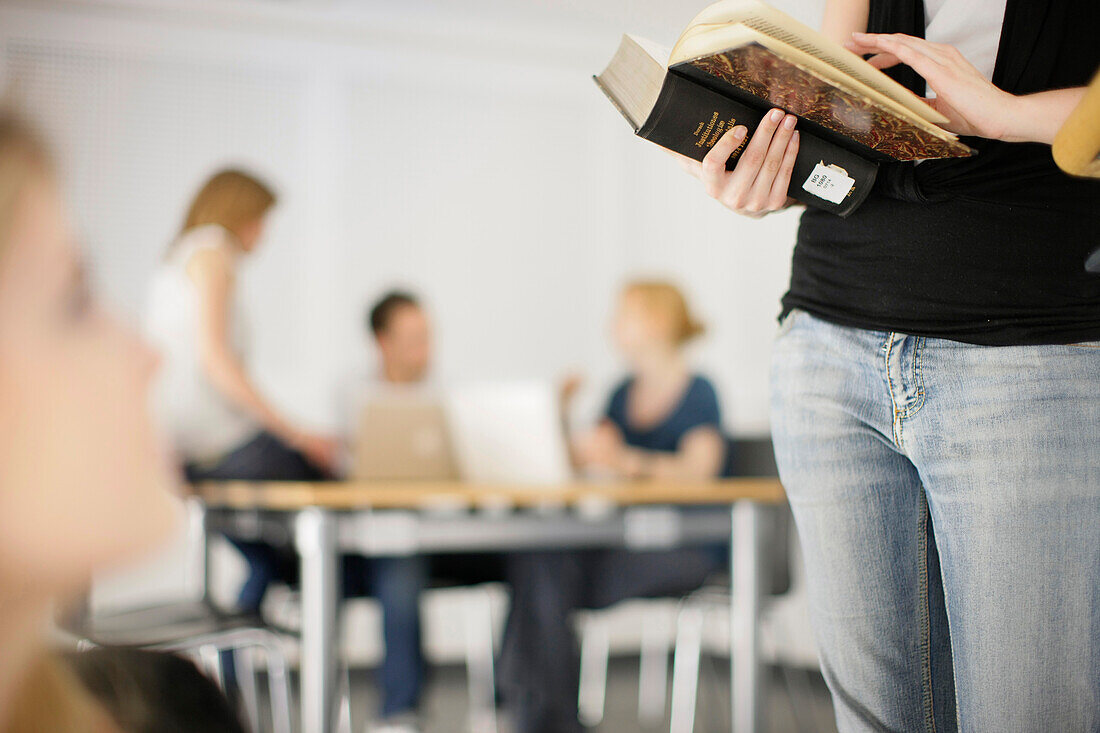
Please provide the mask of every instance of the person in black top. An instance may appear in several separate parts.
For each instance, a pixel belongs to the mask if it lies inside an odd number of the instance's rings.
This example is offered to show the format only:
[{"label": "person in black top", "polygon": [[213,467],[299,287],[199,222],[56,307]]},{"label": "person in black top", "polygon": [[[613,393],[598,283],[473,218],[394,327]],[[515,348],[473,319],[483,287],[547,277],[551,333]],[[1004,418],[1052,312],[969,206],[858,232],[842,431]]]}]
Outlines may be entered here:
[{"label": "person in black top", "polygon": [[[772,367],[773,436],[780,470],[805,550],[813,625],[840,730],[1092,731],[1100,729],[1100,421],[1100,280],[1084,266],[1100,235],[1100,183],[1068,177],[1056,168],[1048,146],[1100,64],[1100,3],[1078,0],[828,0],[823,30],[922,96],[950,119],[948,126],[979,152],[972,158],[886,165],[866,202],[847,219],[809,210],[802,214]],[[746,133],[736,127],[717,143],[702,163],[683,162],[712,196],[737,213],[759,216],[791,205],[786,193],[798,144],[795,118],[778,110],[762,122],[731,173],[724,165]]]}]

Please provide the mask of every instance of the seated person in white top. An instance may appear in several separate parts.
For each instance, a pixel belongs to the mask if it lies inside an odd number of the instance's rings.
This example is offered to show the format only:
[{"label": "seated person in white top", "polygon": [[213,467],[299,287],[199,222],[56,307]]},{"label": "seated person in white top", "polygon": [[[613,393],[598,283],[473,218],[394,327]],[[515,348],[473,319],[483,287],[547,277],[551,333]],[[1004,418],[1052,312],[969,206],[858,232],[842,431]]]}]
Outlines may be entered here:
[{"label": "seated person in white top", "polygon": [[[164,360],[155,393],[155,406],[190,479],[318,480],[327,477],[335,458],[336,440],[304,430],[282,415],[257,388],[249,370],[248,324],[236,292],[236,277],[241,263],[261,243],[265,217],[277,199],[271,189],[248,173],[226,169],[210,177],[193,199],[180,234],[170,246],[151,284],[146,322],[148,335]],[[248,561],[251,570],[237,600],[241,611],[257,613],[269,582],[285,572],[286,558],[267,544],[232,540]]]}]

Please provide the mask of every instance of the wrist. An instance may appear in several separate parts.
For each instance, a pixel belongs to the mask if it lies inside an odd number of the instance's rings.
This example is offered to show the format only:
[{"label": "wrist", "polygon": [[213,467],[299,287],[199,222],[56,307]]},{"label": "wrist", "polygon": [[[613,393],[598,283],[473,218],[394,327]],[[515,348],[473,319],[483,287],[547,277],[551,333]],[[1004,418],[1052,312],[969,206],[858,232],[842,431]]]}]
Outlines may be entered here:
[{"label": "wrist", "polygon": [[268,425],[268,430],[281,440],[288,446],[292,448],[299,448],[304,441],[305,435],[303,432],[285,423],[277,423]]},{"label": "wrist", "polygon": [[1005,98],[1002,103],[1003,110],[1000,116],[1004,121],[1002,129],[997,132],[995,139],[1007,142],[1019,142],[1028,135],[1027,125],[1026,104],[1023,97],[1004,93]]},{"label": "wrist", "polygon": [[997,136],[999,140],[1007,142],[1037,142],[1050,144],[1057,130],[1058,124],[1050,118],[1049,112],[1042,104],[1038,104],[1033,95],[1013,95],[1002,91],[1005,96],[1003,118],[1005,120],[1003,128]]},{"label": "wrist", "polygon": [[644,451],[628,448],[624,448],[619,463],[619,467],[622,474],[628,478],[635,479],[647,477],[650,473],[650,467],[649,455]]}]

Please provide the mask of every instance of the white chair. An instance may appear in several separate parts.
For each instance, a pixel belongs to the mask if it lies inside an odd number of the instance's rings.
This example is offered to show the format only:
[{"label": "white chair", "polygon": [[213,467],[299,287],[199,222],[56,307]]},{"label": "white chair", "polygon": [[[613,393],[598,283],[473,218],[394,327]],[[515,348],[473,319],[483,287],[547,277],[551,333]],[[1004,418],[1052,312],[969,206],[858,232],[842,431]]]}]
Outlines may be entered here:
[{"label": "white chair", "polygon": [[[795,684],[791,670],[809,671],[819,669],[818,651],[810,630],[805,569],[796,533],[793,529],[788,534],[790,566],[790,586],[784,594],[767,598],[761,611],[760,646],[762,660],[783,668],[788,689],[793,701]],[[719,618],[724,630],[729,628],[728,617],[730,606],[729,589],[707,588],[685,599],[678,618],[674,660],[672,703],[670,733],[691,733],[694,727],[698,690],[700,660],[708,619]],[[794,703],[793,708],[800,730],[813,730],[812,724],[807,726],[798,718],[801,706]],[[804,678],[804,689],[809,690],[808,680]]]},{"label": "white chair", "polygon": [[[87,604],[78,610],[64,629],[76,637],[83,647],[114,644],[177,651],[191,658],[224,689],[223,652],[232,652],[243,710],[253,730],[261,731],[254,670],[256,660],[267,668],[273,733],[289,733],[290,696],[286,689],[287,660],[283,647],[297,642],[300,629],[300,594],[289,590],[274,601],[276,625],[219,611],[210,594],[213,571],[206,514],[202,502],[190,497],[185,501],[187,513],[186,544],[188,555],[188,588],[196,597],[159,605],[125,609],[107,614],[92,614]],[[497,721],[495,700],[493,598],[487,586],[472,586],[461,601],[468,686],[470,730],[479,733],[496,733]],[[341,665],[337,730],[349,733],[352,729],[349,673],[346,665]]]},{"label": "white chair", "polygon": [[[467,674],[467,729],[473,733],[497,733],[498,723],[496,704],[495,659],[496,646],[493,607],[494,596],[490,582],[461,587],[461,593],[457,602],[460,607],[464,657]],[[274,628],[296,641],[300,637],[301,617],[301,597],[299,591],[283,588],[271,605],[276,624]],[[339,693],[340,708],[336,726],[339,731],[350,731],[359,728],[351,722],[350,703],[350,675],[347,663],[342,665],[341,689]],[[439,585],[426,590],[430,593],[459,586]]]},{"label": "white chair", "polygon": [[[655,605],[651,610],[647,609],[640,646],[640,668],[638,694],[638,719],[641,726],[652,727],[664,720],[668,686],[669,624],[661,607]],[[590,611],[578,615],[581,642],[581,668],[578,710],[581,723],[593,727],[602,721],[605,707],[609,646],[607,614],[614,611]],[[732,439],[737,476],[778,476],[772,443],[768,436],[744,437]],[[675,635],[688,634],[693,623],[702,624],[689,618],[697,612],[685,608],[684,599],[680,599],[679,615],[673,622]],[[729,605],[728,589],[719,589],[715,602]],[[713,586],[706,586],[701,592],[713,595]],[[656,599],[650,603],[666,603],[671,599]],[[782,578],[786,578],[786,568],[778,568]],[[681,666],[687,661],[685,651],[681,656]],[[698,670],[697,653],[695,663],[687,666]],[[681,692],[679,701],[682,706],[685,692]],[[686,672],[680,675],[683,686]]]},{"label": "white chair", "polygon": [[[127,647],[172,652],[191,658],[222,690],[226,692],[226,675],[223,663],[227,654],[232,656],[244,714],[250,730],[260,731],[265,729],[263,722],[267,720],[273,733],[291,733],[291,701],[287,660],[278,634],[254,624],[250,619],[219,614],[200,604],[179,603],[155,606],[84,618],[81,625],[64,630],[74,635],[79,651],[97,647]],[[256,653],[261,656],[267,675],[269,712],[262,716],[254,661]]]},{"label": "white chair", "polygon": [[[642,611],[644,615],[640,645],[637,717],[641,727],[653,727],[664,719],[667,691],[668,659],[672,626],[663,604],[667,605],[668,599],[641,600],[633,599],[632,604],[648,604]],[[594,727],[602,722],[605,713],[608,669],[610,654],[610,622],[617,606],[597,611],[588,610],[577,614],[577,626],[581,640],[580,677],[578,696],[578,718],[586,727]]]}]

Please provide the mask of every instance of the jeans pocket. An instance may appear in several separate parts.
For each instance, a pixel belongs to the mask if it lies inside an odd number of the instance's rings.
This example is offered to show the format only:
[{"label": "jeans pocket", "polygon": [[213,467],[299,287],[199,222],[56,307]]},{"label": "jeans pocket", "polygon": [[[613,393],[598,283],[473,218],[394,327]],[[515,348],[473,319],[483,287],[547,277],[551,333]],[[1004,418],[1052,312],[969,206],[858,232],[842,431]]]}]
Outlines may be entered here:
[{"label": "jeans pocket", "polygon": [[1100,341],[1091,341],[1087,342],[1082,342],[1069,344],[1067,345],[1073,348],[1088,349],[1095,349],[1100,350]]}]

